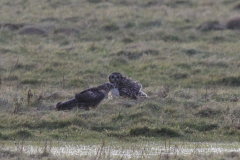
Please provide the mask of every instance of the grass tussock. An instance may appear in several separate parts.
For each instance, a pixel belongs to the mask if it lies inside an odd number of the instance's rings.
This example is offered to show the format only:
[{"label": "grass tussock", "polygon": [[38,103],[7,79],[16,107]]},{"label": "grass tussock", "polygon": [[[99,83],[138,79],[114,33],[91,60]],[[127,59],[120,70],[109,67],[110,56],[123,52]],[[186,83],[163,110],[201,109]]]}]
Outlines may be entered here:
[{"label": "grass tussock", "polygon": [[234,29],[239,30],[240,28],[240,17],[234,17],[236,18],[232,18],[227,21],[227,25],[226,23],[228,29]]},{"label": "grass tussock", "polygon": [[163,128],[159,129],[157,128],[153,129],[146,127],[140,127],[142,128],[138,127],[140,128],[135,128],[131,129],[129,133],[131,137],[132,136],[138,136],[155,137],[165,137],[163,136],[172,137],[176,137],[181,136],[179,135],[181,134],[176,131],[172,129],[168,128]]},{"label": "grass tussock", "polygon": [[43,36],[47,36],[47,34],[44,30],[37,27],[28,27],[21,29],[19,32],[20,35],[36,35]]}]

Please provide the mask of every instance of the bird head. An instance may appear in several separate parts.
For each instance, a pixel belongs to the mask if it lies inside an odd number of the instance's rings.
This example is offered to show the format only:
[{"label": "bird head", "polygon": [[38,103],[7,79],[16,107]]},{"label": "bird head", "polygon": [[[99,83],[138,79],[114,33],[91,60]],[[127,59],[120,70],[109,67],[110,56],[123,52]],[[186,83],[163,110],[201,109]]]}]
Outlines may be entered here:
[{"label": "bird head", "polygon": [[109,82],[113,84],[115,86],[113,87],[118,87],[118,84],[122,81],[123,77],[121,73],[117,72],[114,72],[110,74],[108,78],[109,78]]},{"label": "bird head", "polygon": [[105,90],[109,90],[114,89],[114,85],[108,82],[107,82],[103,84],[105,85],[103,86],[107,89]]},{"label": "bird head", "polygon": [[114,85],[108,82],[107,82],[97,87],[107,93],[111,90],[114,89]]}]

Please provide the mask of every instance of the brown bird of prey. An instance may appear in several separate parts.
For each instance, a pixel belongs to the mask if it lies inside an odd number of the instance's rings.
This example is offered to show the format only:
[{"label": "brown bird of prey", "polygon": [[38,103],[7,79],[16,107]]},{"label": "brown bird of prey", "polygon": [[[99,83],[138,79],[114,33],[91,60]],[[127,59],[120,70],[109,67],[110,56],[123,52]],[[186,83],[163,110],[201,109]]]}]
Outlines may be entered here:
[{"label": "brown bird of prey", "polygon": [[94,108],[98,106],[104,98],[106,98],[110,90],[114,88],[113,84],[107,82],[99,86],[87,89],[81,92],[76,94],[75,97],[67,101],[57,103],[56,108],[58,110],[70,110],[76,106],[80,108],[85,108],[83,109],[89,110],[89,107],[93,107]]},{"label": "brown bird of prey", "polygon": [[109,82],[113,84],[115,88],[117,88],[119,92],[119,95],[125,97],[131,98],[133,99],[137,99],[137,96],[148,98],[147,94],[141,91],[142,87],[143,86],[139,83],[127,77],[122,76],[122,74],[118,72],[114,72],[110,74],[108,78],[109,78]]}]

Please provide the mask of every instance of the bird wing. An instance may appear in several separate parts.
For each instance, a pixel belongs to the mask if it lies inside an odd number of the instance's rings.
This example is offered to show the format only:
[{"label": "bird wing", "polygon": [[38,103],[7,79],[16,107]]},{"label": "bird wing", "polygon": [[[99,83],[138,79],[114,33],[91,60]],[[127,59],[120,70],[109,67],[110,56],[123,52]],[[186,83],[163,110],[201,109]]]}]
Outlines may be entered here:
[{"label": "bird wing", "polygon": [[93,88],[94,89],[89,89],[76,94],[75,97],[77,99],[78,103],[86,103],[97,104],[99,103],[104,99],[105,95],[103,91],[102,90]]},{"label": "bird wing", "polygon": [[132,79],[124,79],[124,81],[122,81],[119,85],[119,90],[120,96],[125,96],[135,99],[137,99],[137,97],[136,97],[139,93],[142,87],[143,86],[139,83],[135,83],[137,82],[130,80]]},{"label": "bird wing", "polygon": [[122,88],[126,88],[132,92],[133,92],[137,93],[141,90],[142,86],[140,83],[136,83],[136,82],[129,79],[124,80],[121,84],[120,82],[120,90]]}]

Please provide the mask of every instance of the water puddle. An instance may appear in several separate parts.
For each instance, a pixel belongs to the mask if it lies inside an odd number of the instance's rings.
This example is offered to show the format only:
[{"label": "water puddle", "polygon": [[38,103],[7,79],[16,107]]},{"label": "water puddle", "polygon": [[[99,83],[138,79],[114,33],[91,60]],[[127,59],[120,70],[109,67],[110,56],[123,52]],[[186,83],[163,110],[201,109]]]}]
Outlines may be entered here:
[{"label": "water puddle", "polygon": [[138,144],[119,144],[115,143],[109,144],[87,145],[83,145],[78,142],[30,142],[32,141],[18,142],[6,141],[4,142],[0,142],[0,146],[2,150],[17,151],[22,153],[31,154],[40,154],[45,151],[57,156],[65,157],[66,156],[79,156],[77,157],[86,156],[96,156],[103,155],[107,157],[135,158],[143,157],[148,158],[154,156],[158,156],[166,154],[175,155],[202,154],[211,153],[237,152],[240,152],[240,143],[210,143],[202,142],[204,143],[194,142],[172,142],[171,144],[164,142],[159,143],[153,142]]}]

